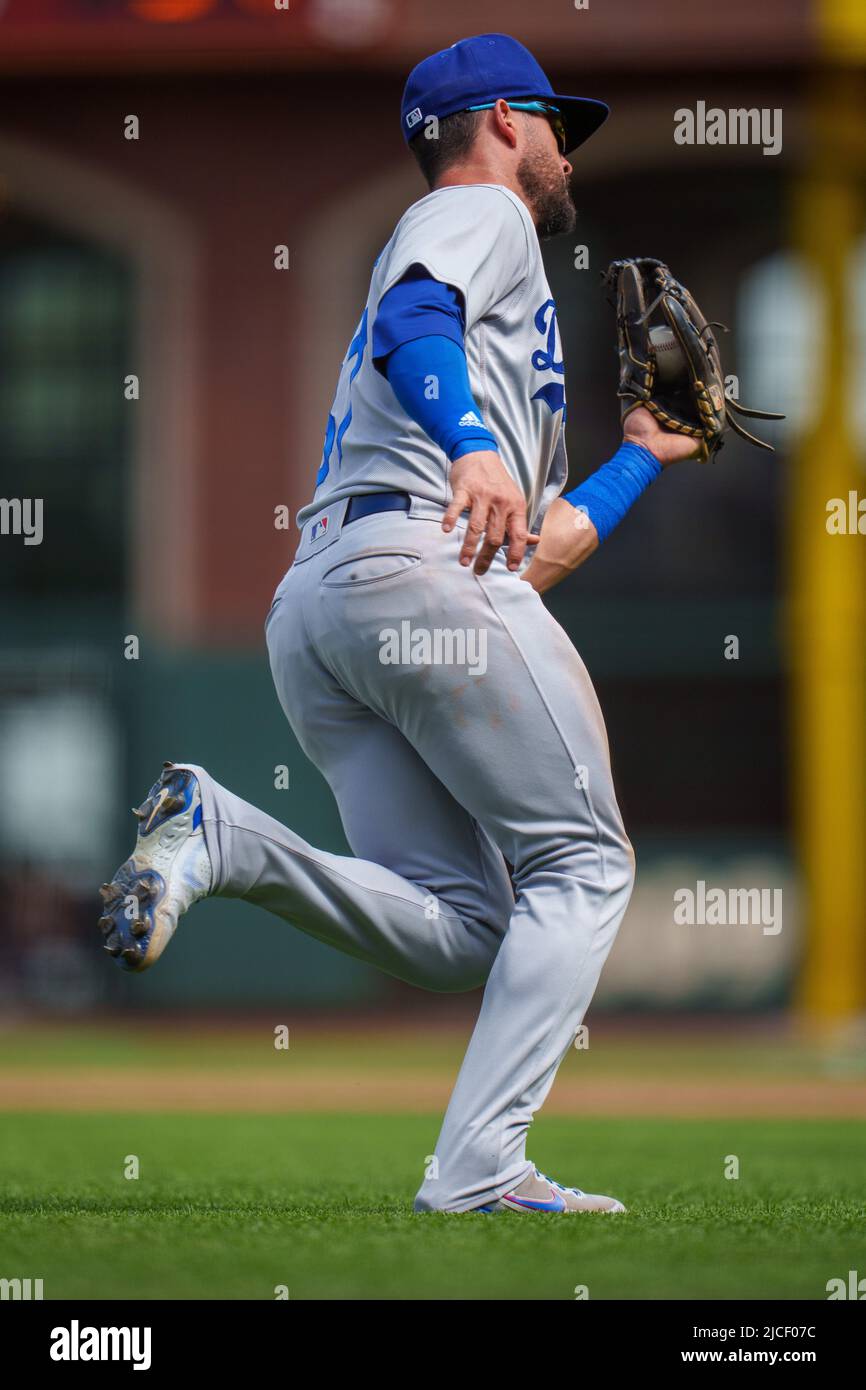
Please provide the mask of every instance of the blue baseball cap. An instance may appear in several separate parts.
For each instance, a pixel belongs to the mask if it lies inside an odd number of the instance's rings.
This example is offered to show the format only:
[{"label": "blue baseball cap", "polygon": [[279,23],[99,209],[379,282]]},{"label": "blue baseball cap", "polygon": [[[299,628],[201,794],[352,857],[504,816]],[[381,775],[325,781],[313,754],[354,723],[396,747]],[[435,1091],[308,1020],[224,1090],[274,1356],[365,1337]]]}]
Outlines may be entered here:
[{"label": "blue baseball cap", "polygon": [[425,119],[432,116],[442,119],[457,112],[503,98],[507,101],[530,100],[546,101],[559,108],[566,131],[566,150],[571,151],[588,139],[603,123],[609,114],[609,107],[600,100],[556,94],[540,65],[526,47],[509,35],[494,33],[470,37],[424,59],[410,73],[404,90],[401,111],[401,125],[407,142],[420,132]]}]

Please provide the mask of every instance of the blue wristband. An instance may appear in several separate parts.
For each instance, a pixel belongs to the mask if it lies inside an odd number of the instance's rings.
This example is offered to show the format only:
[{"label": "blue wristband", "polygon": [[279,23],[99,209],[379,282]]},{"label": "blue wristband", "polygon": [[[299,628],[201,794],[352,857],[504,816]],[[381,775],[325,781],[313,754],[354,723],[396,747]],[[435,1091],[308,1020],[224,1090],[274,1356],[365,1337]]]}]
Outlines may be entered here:
[{"label": "blue wristband", "polygon": [[564,497],[571,505],[586,512],[596,529],[600,544],[608,537],[640,495],[661,473],[663,467],[647,447],[633,442],[624,442],[611,459]]}]

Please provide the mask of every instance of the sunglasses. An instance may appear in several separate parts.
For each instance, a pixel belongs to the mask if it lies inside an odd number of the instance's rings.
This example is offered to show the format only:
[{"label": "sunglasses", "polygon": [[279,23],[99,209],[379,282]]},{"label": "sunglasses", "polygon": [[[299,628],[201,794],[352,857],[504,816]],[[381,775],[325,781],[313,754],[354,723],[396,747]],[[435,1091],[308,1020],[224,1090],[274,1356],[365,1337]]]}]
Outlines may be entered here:
[{"label": "sunglasses", "polygon": [[[567,139],[565,127],[561,113],[557,107],[540,100],[528,101],[507,101],[511,109],[542,115],[546,117],[557,139],[562,154],[566,154],[567,144]],[[467,108],[471,111],[489,110],[495,107],[496,102],[489,102]]]}]

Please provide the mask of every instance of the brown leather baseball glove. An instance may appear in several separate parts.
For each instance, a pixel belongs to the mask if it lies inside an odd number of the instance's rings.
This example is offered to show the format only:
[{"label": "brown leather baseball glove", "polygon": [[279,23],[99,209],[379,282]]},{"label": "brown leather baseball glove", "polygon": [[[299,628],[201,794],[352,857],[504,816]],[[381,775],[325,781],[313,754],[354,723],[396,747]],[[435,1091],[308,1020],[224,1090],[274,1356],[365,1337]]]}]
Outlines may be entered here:
[{"label": "brown leather baseball glove", "polygon": [[772,451],[773,446],[751,435],[733,415],[776,421],[784,416],[740,406],[725,395],[723,370],[714,328],[723,326],[708,323],[690,292],[674,278],[666,264],[654,258],[630,258],[612,261],[603,279],[615,294],[617,334],[620,369],[619,394],[622,419],[639,406],[647,407],[665,429],[701,440],[699,461],[706,462],[723,446],[723,435],[728,426],[753,445]]}]

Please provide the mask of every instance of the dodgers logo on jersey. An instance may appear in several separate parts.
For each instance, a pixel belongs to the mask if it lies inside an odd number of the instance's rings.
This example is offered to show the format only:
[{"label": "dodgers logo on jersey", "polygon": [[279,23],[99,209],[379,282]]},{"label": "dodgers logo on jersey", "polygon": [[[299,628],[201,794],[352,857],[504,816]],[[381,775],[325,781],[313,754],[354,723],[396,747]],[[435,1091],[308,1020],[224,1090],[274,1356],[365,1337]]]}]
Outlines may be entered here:
[{"label": "dodgers logo on jersey", "polygon": [[[538,332],[546,338],[546,349],[537,349],[532,353],[531,362],[534,369],[540,372],[551,370],[560,376],[564,376],[564,359],[556,359],[557,330],[556,307],[555,302],[552,298],[545,301],[534,314],[534,325]],[[544,401],[553,414],[562,409],[565,419],[565,389],[563,383],[555,381],[544,384],[535,392],[530,399]]]}]

